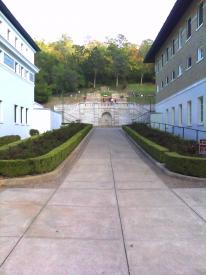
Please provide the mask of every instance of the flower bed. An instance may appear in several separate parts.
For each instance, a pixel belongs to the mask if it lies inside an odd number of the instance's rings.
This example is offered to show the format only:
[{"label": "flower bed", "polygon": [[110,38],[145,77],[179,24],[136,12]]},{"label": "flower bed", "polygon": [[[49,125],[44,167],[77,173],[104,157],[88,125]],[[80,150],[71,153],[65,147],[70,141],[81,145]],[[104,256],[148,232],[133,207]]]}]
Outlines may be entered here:
[{"label": "flower bed", "polygon": [[[15,146],[8,147],[7,149],[0,152],[1,157],[0,164],[0,175],[9,177],[13,177],[27,175],[32,175],[44,173],[49,172],[53,170],[63,161],[67,158],[67,157],[87,134],[91,130],[92,126],[90,125],[81,124],[77,125],[73,127],[73,125],[38,136],[27,139],[25,142],[20,143]],[[46,140],[51,146],[45,146],[44,150],[38,150],[38,146],[43,146]],[[2,159],[2,156],[9,152],[10,158]],[[34,154],[28,147],[30,144],[34,150]],[[54,140],[50,135],[54,133],[56,142],[56,144]],[[13,160],[12,156],[11,152],[15,153]],[[47,139],[49,135],[50,139]]]}]

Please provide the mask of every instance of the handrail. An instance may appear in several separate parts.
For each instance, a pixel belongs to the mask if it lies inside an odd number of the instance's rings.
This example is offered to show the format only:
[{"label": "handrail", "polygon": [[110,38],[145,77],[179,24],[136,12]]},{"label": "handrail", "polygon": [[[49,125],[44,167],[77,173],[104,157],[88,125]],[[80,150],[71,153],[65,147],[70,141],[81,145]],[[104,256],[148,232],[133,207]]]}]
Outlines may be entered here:
[{"label": "handrail", "polygon": [[[182,137],[184,140],[185,136],[185,130],[195,131],[196,133],[196,140],[198,143],[199,139],[199,133],[205,133],[206,135],[206,131],[204,130],[196,129],[189,127],[181,126],[170,124],[155,122],[148,122],[150,123],[145,123],[150,125],[150,127],[152,127],[151,125],[154,124],[159,126],[159,129],[161,129],[160,125],[161,126],[162,124],[164,127],[165,132],[167,132],[167,126],[172,127],[172,133],[174,136],[175,132],[175,128],[182,129]],[[206,139],[206,136],[205,137]]]}]

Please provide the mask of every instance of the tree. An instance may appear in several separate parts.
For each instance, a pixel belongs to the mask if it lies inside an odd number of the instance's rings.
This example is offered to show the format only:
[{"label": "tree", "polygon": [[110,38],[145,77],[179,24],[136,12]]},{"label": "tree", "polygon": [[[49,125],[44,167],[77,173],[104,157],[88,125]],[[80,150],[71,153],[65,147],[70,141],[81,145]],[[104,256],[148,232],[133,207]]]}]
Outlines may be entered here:
[{"label": "tree", "polygon": [[146,40],[144,40],[140,46],[139,50],[141,58],[140,68],[141,70],[141,79],[140,83],[142,84],[145,76],[147,75],[147,78],[152,81],[153,79],[154,81],[154,65],[152,64],[146,64],[144,63],[144,59],[151,46],[153,42],[152,40],[148,39]]}]

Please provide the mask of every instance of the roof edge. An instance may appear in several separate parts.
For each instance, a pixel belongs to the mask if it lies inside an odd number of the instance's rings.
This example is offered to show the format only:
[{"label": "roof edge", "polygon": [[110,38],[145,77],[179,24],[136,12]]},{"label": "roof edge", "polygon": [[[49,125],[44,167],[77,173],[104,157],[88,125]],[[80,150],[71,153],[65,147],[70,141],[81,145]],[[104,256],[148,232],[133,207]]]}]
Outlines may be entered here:
[{"label": "roof edge", "polygon": [[162,46],[171,33],[173,29],[174,29],[181,19],[181,18],[193,1],[194,0],[177,0],[169,14],[166,20],[158,34],[155,40],[150,49],[145,57],[144,62],[145,63],[154,63],[155,61],[155,56]]},{"label": "roof edge", "polygon": [[37,52],[41,50],[40,49],[39,46],[38,46],[27,32],[17,20],[4,3],[0,0],[0,10],[4,15],[13,25],[20,33],[30,45],[33,49],[37,51]]}]

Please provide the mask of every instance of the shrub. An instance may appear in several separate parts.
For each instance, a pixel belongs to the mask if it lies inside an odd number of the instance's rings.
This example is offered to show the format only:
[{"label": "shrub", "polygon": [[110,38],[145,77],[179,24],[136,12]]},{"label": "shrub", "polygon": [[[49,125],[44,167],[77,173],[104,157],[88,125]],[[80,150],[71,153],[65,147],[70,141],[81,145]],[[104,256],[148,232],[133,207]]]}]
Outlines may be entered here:
[{"label": "shrub", "polygon": [[129,127],[125,126],[123,126],[123,128],[139,145],[155,159],[161,163],[164,163],[165,159],[165,152],[166,152],[170,151],[168,149],[157,144],[140,135],[135,131]]},{"label": "shrub", "polygon": [[20,136],[16,135],[8,135],[10,136],[6,136],[0,137],[0,146],[3,146],[14,142],[20,140]]},{"label": "shrub", "polygon": [[44,173],[49,172],[56,168],[59,164],[67,158],[67,157],[74,149],[86,135],[91,129],[93,127],[90,125],[84,125],[83,129],[79,131],[65,142],[59,146],[55,148],[46,154],[38,157],[25,159],[7,160],[0,160],[0,174],[4,176],[10,177],[14,177],[28,175],[32,175]]},{"label": "shrub", "polygon": [[30,135],[31,136],[39,135],[39,131],[36,129],[30,129],[30,133],[29,131]]},{"label": "shrub", "polygon": [[173,152],[167,152],[165,155],[165,163],[167,168],[172,171],[178,173],[185,175],[191,176],[198,177],[206,178],[206,158],[183,156]]},{"label": "shrub", "polygon": [[169,151],[176,152],[180,154],[191,156],[195,156],[195,155],[199,156],[196,149],[198,144],[194,141],[181,139],[182,138],[173,135],[169,133],[161,131],[160,130],[148,127],[146,124],[136,123],[133,124],[128,127],[130,127],[141,135],[158,144],[169,149]]},{"label": "shrub", "polygon": [[25,159],[32,158],[43,155],[47,153],[56,147],[57,147],[66,141],[75,134],[86,126],[85,125],[85,124],[78,123],[80,124],[71,124],[68,126],[66,126],[56,130],[50,131],[38,136],[34,136],[21,142],[16,144],[16,146],[8,146],[0,151],[0,159],[2,160],[6,160]]}]

